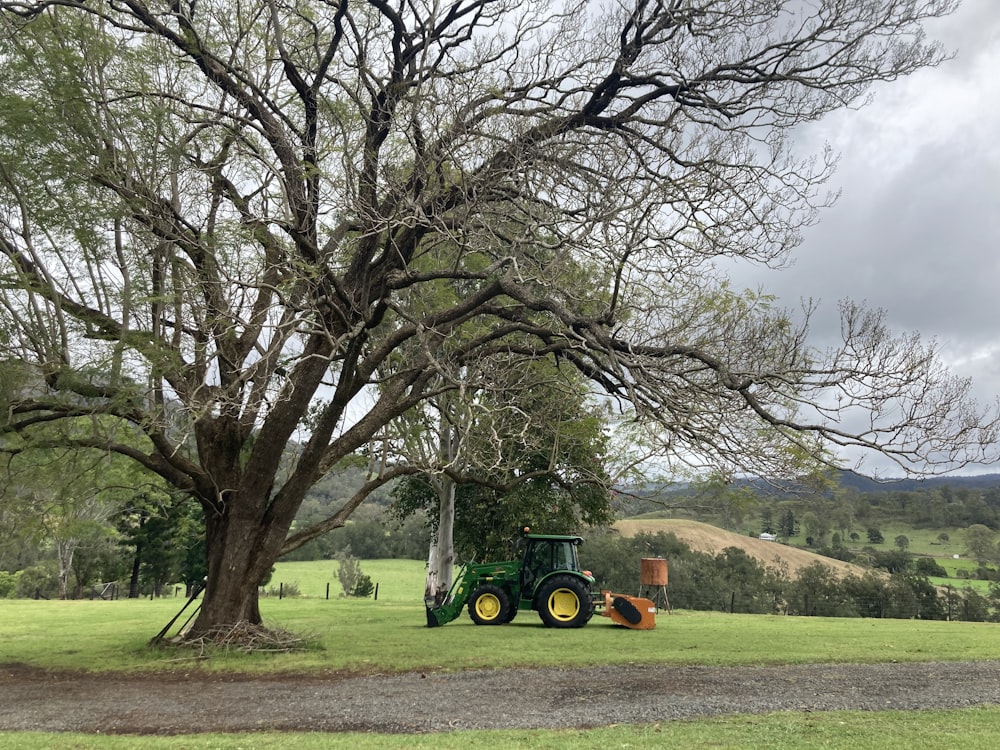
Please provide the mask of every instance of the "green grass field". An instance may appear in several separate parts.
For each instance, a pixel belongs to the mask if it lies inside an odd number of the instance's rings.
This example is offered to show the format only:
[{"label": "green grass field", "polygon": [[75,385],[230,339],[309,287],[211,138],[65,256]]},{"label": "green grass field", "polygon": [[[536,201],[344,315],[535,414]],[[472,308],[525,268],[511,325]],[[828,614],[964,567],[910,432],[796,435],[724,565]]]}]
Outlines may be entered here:
[{"label": "green grass field", "polygon": [[608,750],[614,748],[684,748],[688,750],[742,750],[765,747],[769,750],[816,750],[872,748],[883,750],[992,750],[1000,740],[1000,708],[945,711],[900,712],[775,713],[756,716],[733,716],[701,721],[682,721],[640,726],[622,726],[584,730],[542,731],[468,731],[410,736],[361,734],[274,733],[189,735],[178,737],[123,737],[68,734],[0,732],[0,745],[8,750],[131,750],[138,747],[148,750],[368,750],[383,748],[404,748],[416,750],[494,750],[506,747],[545,750]]},{"label": "green grass field", "polygon": [[[895,548],[895,540],[898,535],[906,536],[908,541],[907,551],[915,554],[939,557],[950,557],[954,554],[959,554],[964,557],[967,553],[964,537],[964,529],[954,528],[916,528],[908,525],[891,523],[878,526],[885,540],[882,547]],[[943,533],[947,534],[948,539],[945,543],[937,538]],[[863,529],[861,532],[863,541],[867,541]]]},{"label": "green grass field", "polygon": [[[378,600],[394,602],[419,602],[423,590],[425,566],[423,562],[411,560],[372,560],[361,563],[362,572],[370,577],[378,586]],[[267,589],[278,588],[279,583],[294,583],[300,590],[302,597],[325,598],[329,590],[330,599],[343,598],[343,590],[337,577],[338,562],[334,561],[310,561],[306,562],[278,562]]]},{"label": "green grass field", "polygon": [[[534,612],[521,613],[509,627],[484,629],[474,626],[466,615],[441,628],[427,629],[422,603],[423,563],[413,561],[365,561],[361,569],[379,583],[379,600],[341,598],[333,562],[279,563],[271,583],[296,583],[303,596],[262,599],[261,610],[267,623],[312,636],[316,647],[297,653],[265,655],[219,654],[204,662],[185,659],[183,652],[149,649],[146,644],[180,609],[183,599],[60,602],[20,600],[0,600],[0,663],[21,663],[49,669],[80,669],[92,671],[222,671],[248,673],[307,671],[379,672],[532,666],[610,666],[627,663],[740,665],[753,664],[994,659],[1000,651],[1000,629],[996,624],[759,616],[685,611],[659,615],[655,631],[628,631],[598,616],[584,629],[566,631],[545,629]],[[859,714],[784,714],[566,732],[466,732],[404,738],[373,735],[201,735],[178,738],[141,738],[143,748],[413,747],[470,748],[503,745],[559,748],[673,746],[716,748],[759,746],[761,735],[772,748],[883,747],[991,748],[1000,744],[1000,709],[971,711]],[[0,732],[0,746],[7,748],[134,748],[137,739]]]},{"label": "green grass field", "polygon": [[[909,542],[905,550],[911,555],[931,557],[948,572],[949,576],[955,580],[948,582],[954,585],[963,585],[967,578],[959,578],[959,572],[972,573],[979,567],[979,563],[970,557],[965,542],[965,528],[939,528],[927,529],[898,524],[878,525],[885,541],[878,545],[871,545],[868,541],[864,529],[857,528],[861,540],[856,542],[846,541],[848,549],[859,551],[864,547],[871,546],[880,551],[889,551],[897,549],[895,539],[899,536],[905,536]],[[802,535],[791,539],[790,544],[808,550]],[[939,539],[942,533],[948,536],[947,542]]]},{"label": "green grass field", "polygon": [[[317,648],[279,656],[220,655],[197,668],[253,672],[310,669],[380,672],[555,665],[577,666],[641,662],[668,664],[751,664],[992,659],[1000,652],[1000,628],[991,623],[756,616],[684,611],[659,615],[656,630],[639,632],[620,629],[604,618],[595,617],[585,629],[564,631],[544,628],[535,612],[521,612],[511,626],[485,630],[475,626],[466,615],[441,628],[428,629],[422,602],[423,565],[420,561],[365,561],[361,568],[379,584],[379,599],[326,598],[326,584],[339,591],[332,562],[279,563],[271,583],[296,583],[303,596],[261,599],[261,610],[266,622],[313,638]],[[0,662],[19,662],[52,669],[68,668],[99,671],[191,669],[172,650],[150,650],[146,643],[182,608],[182,597],[155,600],[69,601],[3,600],[0,604]],[[186,612],[171,633],[186,619]]]}]

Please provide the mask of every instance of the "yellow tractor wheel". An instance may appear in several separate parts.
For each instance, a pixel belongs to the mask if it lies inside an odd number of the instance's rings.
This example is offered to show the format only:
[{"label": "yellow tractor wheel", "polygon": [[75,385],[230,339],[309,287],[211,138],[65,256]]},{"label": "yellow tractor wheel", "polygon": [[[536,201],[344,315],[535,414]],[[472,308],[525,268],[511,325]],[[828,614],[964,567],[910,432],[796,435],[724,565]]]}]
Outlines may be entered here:
[{"label": "yellow tractor wheel", "polygon": [[491,584],[484,584],[477,588],[471,595],[468,606],[470,616],[474,623],[480,625],[499,625],[510,621],[510,601],[505,591],[499,587]]},{"label": "yellow tractor wheel", "polygon": [[554,576],[546,581],[540,586],[536,600],[536,607],[545,625],[549,627],[568,628],[581,627],[587,623],[593,615],[594,607],[589,587],[584,580],[575,576],[563,574]]}]

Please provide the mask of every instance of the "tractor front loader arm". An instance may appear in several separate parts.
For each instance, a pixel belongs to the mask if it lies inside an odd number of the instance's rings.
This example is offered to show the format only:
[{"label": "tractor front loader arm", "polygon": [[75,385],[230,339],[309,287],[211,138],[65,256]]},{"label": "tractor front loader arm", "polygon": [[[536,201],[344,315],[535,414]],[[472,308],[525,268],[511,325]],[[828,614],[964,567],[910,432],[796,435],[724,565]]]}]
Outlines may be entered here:
[{"label": "tractor front loader arm", "polygon": [[478,577],[469,564],[463,565],[455,579],[447,597],[443,603],[434,607],[426,606],[427,627],[436,627],[450,622],[456,619],[461,613],[468,600],[471,589],[471,583]]}]

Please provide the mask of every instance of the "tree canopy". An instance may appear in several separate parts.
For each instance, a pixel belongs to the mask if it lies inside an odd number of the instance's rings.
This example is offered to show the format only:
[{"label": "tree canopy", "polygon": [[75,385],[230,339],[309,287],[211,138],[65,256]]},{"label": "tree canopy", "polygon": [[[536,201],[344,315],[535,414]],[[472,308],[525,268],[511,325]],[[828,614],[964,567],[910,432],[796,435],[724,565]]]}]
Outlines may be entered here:
[{"label": "tree canopy", "polygon": [[[587,403],[587,393],[578,374],[555,367],[550,360],[537,360],[524,367],[503,369],[494,376],[492,389],[479,395],[461,423],[454,425],[454,439],[460,448],[460,467],[428,461],[422,474],[399,481],[393,489],[395,513],[402,517],[425,509],[437,541],[450,519],[441,519],[439,474],[446,473],[455,484],[453,501],[445,511],[454,515],[453,532],[445,546],[450,548],[452,539],[459,559],[488,560],[510,553],[509,542],[527,524],[538,533],[570,533],[583,527],[611,523],[611,478],[607,472],[607,441],[602,413]],[[420,431],[420,435],[434,434],[432,427]]]},{"label": "tree canopy", "polygon": [[[606,3],[463,0],[447,3],[323,0],[198,1],[0,0],[0,290],[5,358],[25,363],[34,375],[11,399],[3,446],[29,446],[40,426],[88,416],[90,432],[64,431],[65,442],[128,456],[201,504],[207,521],[208,588],[194,632],[241,619],[259,620],[255,591],[275,558],[312,537],[290,525],[308,487],[404,413],[457,384],[440,375],[494,353],[522,359],[551,358],[586,375],[598,396],[649,427],[662,463],[779,475],[848,446],[881,451],[910,471],[980,459],[996,437],[996,416],[968,400],[968,384],[944,372],[933,344],[887,331],[880,313],[843,305],[843,345],[820,352],[807,345],[808,314],[797,323],[762,296],[729,290],[714,263],[724,257],[780,266],[825,202],[833,154],[795,154],[788,137],[796,126],[862,100],[870,86],[939,62],[943,52],[923,37],[922,22],[952,11],[956,1],[626,0]],[[369,490],[408,469],[387,464],[325,526],[342,522]],[[282,453],[293,438],[303,446],[289,466]]]}]

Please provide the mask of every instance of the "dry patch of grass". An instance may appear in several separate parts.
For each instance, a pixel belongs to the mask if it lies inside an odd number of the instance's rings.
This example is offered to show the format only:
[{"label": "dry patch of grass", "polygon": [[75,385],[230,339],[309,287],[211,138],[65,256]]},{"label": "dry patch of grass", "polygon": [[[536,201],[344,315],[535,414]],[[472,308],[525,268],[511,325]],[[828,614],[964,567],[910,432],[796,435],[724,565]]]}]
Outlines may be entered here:
[{"label": "dry patch of grass", "polygon": [[654,534],[661,532],[673,534],[693,550],[715,555],[730,547],[741,549],[760,563],[773,569],[786,571],[789,576],[796,578],[801,570],[818,562],[832,569],[839,575],[853,574],[860,577],[866,572],[865,568],[776,542],[766,541],[728,531],[697,521],[677,519],[633,519],[617,521],[614,526],[624,537],[631,537],[643,532]]}]

